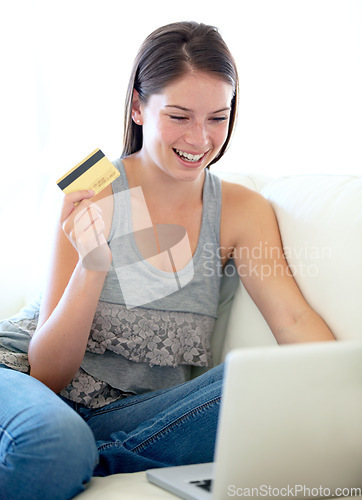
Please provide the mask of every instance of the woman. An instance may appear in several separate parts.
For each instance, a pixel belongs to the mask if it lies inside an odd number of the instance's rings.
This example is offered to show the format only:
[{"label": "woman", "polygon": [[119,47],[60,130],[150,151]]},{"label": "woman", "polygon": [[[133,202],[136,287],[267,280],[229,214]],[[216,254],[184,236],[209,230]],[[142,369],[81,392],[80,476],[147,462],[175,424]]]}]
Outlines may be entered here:
[{"label": "woman", "polygon": [[[220,271],[232,256],[245,286],[267,321],[279,343],[330,340],[334,337],[324,322],[307,304],[290,274],[283,255],[278,227],[272,208],[264,198],[244,187],[220,181],[207,168],[223,156],[231,137],[237,109],[238,76],[234,61],[217,30],[201,24],[188,22],[168,25],[157,30],[146,39],[136,59],[127,94],[125,124],[125,143],[122,160],[115,161],[120,177],[97,196],[87,191],[68,194],[64,199],[49,279],[44,291],[36,329],[29,346],[27,340],[2,343],[0,401],[3,450],[0,460],[0,498],[23,498],[26,487],[33,497],[68,498],[80,492],[92,475],[103,475],[171,465],[212,461],[222,381],[222,365],[190,381],[191,366],[211,367],[210,340],[219,299]],[[12,321],[12,327],[17,324],[26,338],[24,324]],[[254,247],[266,249],[255,257]],[[18,372],[30,370],[30,376]]]}]

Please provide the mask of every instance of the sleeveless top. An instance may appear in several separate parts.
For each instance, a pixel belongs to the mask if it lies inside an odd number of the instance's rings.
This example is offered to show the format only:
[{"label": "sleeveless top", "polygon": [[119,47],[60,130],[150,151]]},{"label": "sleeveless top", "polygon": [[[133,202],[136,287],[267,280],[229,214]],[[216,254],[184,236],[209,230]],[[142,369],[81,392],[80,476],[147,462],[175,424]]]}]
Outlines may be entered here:
[{"label": "sleeveless top", "polygon": [[[211,367],[212,363],[210,340],[217,313],[222,272],[220,248],[221,180],[206,169],[203,190],[203,206],[201,228],[196,250],[186,265],[179,271],[172,271],[173,258],[177,253],[189,250],[187,236],[183,228],[171,224],[153,227],[147,209],[147,205],[140,187],[130,189],[122,160],[114,162],[121,175],[112,183],[114,204],[111,230],[108,241],[113,259],[111,267],[106,277],[94,318],[83,361],[80,368],[71,382],[60,394],[70,400],[95,408],[103,406],[122,397],[165,388],[189,380],[191,366]],[[36,328],[37,312],[36,306],[33,318],[27,313],[0,324],[0,363],[22,371],[27,371],[29,367],[25,353],[30,339]],[[159,253],[170,267],[166,272],[152,265],[152,260]],[[143,241],[142,252],[138,246]]]}]

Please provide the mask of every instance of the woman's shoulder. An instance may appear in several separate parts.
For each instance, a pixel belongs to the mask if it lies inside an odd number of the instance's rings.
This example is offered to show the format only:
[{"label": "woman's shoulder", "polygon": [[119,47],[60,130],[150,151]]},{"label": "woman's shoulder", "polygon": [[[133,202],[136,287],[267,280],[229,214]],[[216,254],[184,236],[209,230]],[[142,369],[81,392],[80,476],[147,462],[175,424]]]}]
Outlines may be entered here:
[{"label": "woman's shoulder", "polygon": [[248,210],[253,210],[269,206],[269,202],[259,193],[243,185],[223,180],[221,181],[222,189],[222,204],[224,210],[233,212],[235,216],[243,215],[239,212],[235,213],[238,209],[248,208]]},{"label": "woman's shoulder", "polygon": [[222,180],[222,201],[221,224],[222,234],[224,238],[234,243],[243,232],[254,229],[263,216],[273,211],[269,202],[259,193],[248,187],[238,184]]}]

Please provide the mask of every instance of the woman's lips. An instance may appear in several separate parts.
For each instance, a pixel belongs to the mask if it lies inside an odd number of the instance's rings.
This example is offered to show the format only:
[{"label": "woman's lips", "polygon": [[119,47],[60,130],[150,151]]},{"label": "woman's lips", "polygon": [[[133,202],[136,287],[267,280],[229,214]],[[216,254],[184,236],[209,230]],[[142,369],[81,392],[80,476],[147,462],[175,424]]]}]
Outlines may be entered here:
[{"label": "woman's lips", "polygon": [[174,148],[173,149],[175,153],[176,153],[178,157],[188,163],[193,164],[199,163],[203,158],[205,156],[206,152],[198,154],[194,154],[187,152]]}]

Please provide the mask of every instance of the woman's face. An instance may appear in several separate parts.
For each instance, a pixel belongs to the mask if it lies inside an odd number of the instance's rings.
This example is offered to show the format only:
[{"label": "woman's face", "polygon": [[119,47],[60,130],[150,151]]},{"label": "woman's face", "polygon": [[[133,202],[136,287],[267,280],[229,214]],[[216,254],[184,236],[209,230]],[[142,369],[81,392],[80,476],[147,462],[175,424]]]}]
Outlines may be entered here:
[{"label": "woman's face", "polygon": [[233,87],[227,82],[208,73],[200,72],[191,72],[163,89],[161,93],[151,95],[146,104],[140,103],[136,95],[133,105],[133,118],[143,126],[143,145],[139,155],[143,163],[148,166],[157,167],[167,174],[178,180],[191,180],[197,178],[206,166],[216,157],[227,138],[233,92]]}]

